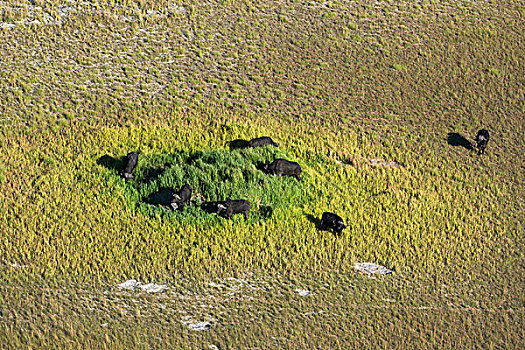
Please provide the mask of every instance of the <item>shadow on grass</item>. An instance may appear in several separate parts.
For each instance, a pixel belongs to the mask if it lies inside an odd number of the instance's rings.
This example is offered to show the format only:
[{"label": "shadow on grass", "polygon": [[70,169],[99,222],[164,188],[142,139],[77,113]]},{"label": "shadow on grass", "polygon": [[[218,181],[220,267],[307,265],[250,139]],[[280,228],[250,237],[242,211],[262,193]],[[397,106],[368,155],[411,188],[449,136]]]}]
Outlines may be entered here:
[{"label": "shadow on grass", "polygon": [[108,155],[105,155],[97,159],[97,164],[106,167],[107,169],[119,171],[123,171],[125,166],[126,158],[126,156],[115,158]]},{"label": "shadow on grass", "polygon": [[254,165],[255,165],[256,169],[262,171],[263,173],[267,173],[267,172],[265,168],[267,164],[266,163],[261,161],[256,161]]},{"label": "shadow on grass", "polygon": [[469,150],[473,150],[473,146],[472,146],[471,142],[461,135],[457,133],[453,133],[451,132],[447,134],[447,143],[452,146],[455,147],[459,146],[465,148]]},{"label": "shadow on grass", "polygon": [[323,230],[323,228],[321,224],[321,220],[318,218],[310,214],[305,214],[306,218],[312,223],[314,224],[317,230]]},{"label": "shadow on grass", "polygon": [[144,178],[142,181],[143,183],[148,184],[154,181],[162,175],[163,175],[166,170],[167,169],[162,167],[159,167],[155,168],[147,169],[143,176]]},{"label": "shadow on grass", "polygon": [[271,218],[273,214],[273,207],[264,205],[259,208],[259,215],[262,219],[266,220]]},{"label": "shadow on grass", "polygon": [[233,140],[226,143],[229,145],[229,149],[231,150],[247,148],[248,144],[248,140],[238,139],[237,140]]},{"label": "shadow on grass", "polygon": [[172,199],[175,193],[175,190],[170,188],[163,188],[158,191],[154,193],[151,194],[144,199],[144,202],[149,204],[163,206],[170,206],[171,202]]},{"label": "shadow on grass", "polygon": [[201,207],[202,210],[210,214],[217,214],[218,210],[218,205],[224,203],[224,201],[209,201],[207,202],[203,202],[200,207]]}]

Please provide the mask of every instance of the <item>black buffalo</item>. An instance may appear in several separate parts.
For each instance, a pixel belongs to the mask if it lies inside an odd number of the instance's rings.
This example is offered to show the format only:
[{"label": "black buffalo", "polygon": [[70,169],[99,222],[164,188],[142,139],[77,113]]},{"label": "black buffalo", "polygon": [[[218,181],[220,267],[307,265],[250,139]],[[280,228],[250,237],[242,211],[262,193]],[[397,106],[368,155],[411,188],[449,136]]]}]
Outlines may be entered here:
[{"label": "black buffalo", "polygon": [[276,147],[280,146],[269,137],[258,137],[260,138],[255,138],[249,141],[247,147],[252,147],[250,148],[257,147],[261,147],[271,145]]},{"label": "black buffalo", "polygon": [[477,142],[478,154],[480,155],[484,153],[488,143],[490,136],[489,138],[489,133],[487,129],[482,129],[480,130],[479,130],[476,136],[475,141]]},{"label": "black buffalo", "polygon": [[346,228],[347,227],[344,223],[341,217],[340,217],[336,214],[329,212],[324,212],[322,215],[321,224],[321,228],[324,230],[333,230],[333,232],[339,235],[341,234],[342,230]]},{"label": "black buffalo", "polygon": [[170,206],[175,210],[183,210],[185,205],[189,203],[192,193],[192,189],[190,185],[186,184],[184,185],[183,185],[179,191],[174,193],[172,197],[170,202]]},{"label": "black buffalo", "polygon": [[134,178],[133,171],[135,168],[138,162],[138,154],[134,152],[130,152],[126,157],[126,165],[122,175],[126,180],[132,179]]},{"label": "black buffalo", "polygon": [[246,200],[227,200],[218,204],[217,207],[218,208],[217,213],[219,215],[223,213],[229,220],[233,214],[238,214],[243,213],[246,221],[249,218],[250,202]]},{"label": "black buffalo", "polygon": [[276,159],[271,163],[266,165],[264,168],[265,171],[270,174],[290,176],[294,177],[298,180],[300,180],[301,167],[298,163],[290,161],[283,159]]}]

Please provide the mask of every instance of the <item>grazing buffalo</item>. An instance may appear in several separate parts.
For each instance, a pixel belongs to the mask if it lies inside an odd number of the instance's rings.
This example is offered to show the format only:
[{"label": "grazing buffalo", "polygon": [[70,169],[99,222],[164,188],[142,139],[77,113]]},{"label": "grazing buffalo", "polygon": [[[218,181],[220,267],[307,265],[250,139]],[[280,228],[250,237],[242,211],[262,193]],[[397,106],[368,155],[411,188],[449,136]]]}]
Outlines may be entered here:
[{"label": "grazing buffalo", "polygon": [[238,214],[243,213],[246,221],[249,218],[250,202],[246,200],[227,200],[222,202],[217,205],[218,210],[217,211],[217,215],[223,213],[229,220],[233,214]]},{"label": "grazing buffalo", "polygon": [[185,205],[190,201],[192,190],[191,186],[185,183],[179,191],[174,193],[170,202],[170,206],[175,210],[183,210]]},{"label": "grazing buffalo", "polygon": [[330,212],[324,212],[322,215],[321,224],[321,228],[325,230],[333,230],[333,232],[339,235],[340,235],[343,229],[347,227],[344,223],[342,219],[342,218],[335,214]]},{"label": "grazing buffalo", "polygon": [[276,159],[272,163],[265,165],[264,169],[267,173],[279,175],[292,176],[296,178],[296,179],[300,181],[301,167],[298,163],[290,161],[283,159]]},{"label": "grazing buffalo", "polygon": [[258,137],[260,138],[255,138],[249,141],[247,147],[252,147],[250,148],[257,147],[261,147],[271,145],[276,147],[280,146],[269,137]]},{"label": "grazing buffalo", "polygon": [[475,141],[477,142],[478,154],[480,155],[484,153],[488,143],[490,136],[489,138],[489,133],[487,129],[482,129],[480,130],[479,130],[476,136]]},{"label": "grazing buffalo", "polygon": [[126,158],[126,165],[122,175],[126,180],[133,179],[134,177],[133,173],[132,173],[136,166],[138,162],[138,154],[134,152],[129,152]]}]

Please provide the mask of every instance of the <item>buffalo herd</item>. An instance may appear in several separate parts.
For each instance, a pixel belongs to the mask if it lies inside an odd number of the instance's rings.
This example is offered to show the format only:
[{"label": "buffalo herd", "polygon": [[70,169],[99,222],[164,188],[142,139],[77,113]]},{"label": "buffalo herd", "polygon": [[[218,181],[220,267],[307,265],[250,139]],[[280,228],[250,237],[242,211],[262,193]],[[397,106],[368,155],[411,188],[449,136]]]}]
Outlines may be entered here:
[{"label": "buffalo herd", "polygon": [[[229,199],[219,202],[204,202],[202,208],[212,208],[215,213],[230,219],[233,214],[242,214],[247,221],[249,217],[250,205],[249,200],[239,199],[234,200]],[[150,196],[149,201],[159,203],[168,204],[174,210],[182,211],[185,206],[189,204],[192,193],[192,187],[188,184],[184,184],[179,191],[170,190],[165,193]],[[268,174],[293,177],[300,181],[301,179],[301,168],[300,164],[284,159],[276,159],[268,164],[264,165],[263,170]],[[337,214],[326,212],[322,214],[321,228],[325,230],[331,230],[338,235],[346,226],[341,218]],[[250,148],[268,146],[280,146],[269,137],[258,137],[249,141],[241,140],[232,141],[231,144],[236,145],[232,148]],[[137,165],[138,161],[138,154],[134,152],[130,152],[126,157],[124,171],[120,174],[126,181],[134,178],[133,171]],[[161,200],[155,197],[161,197]]]},{"label": "buffalo herd", "polygon": [[[246,221],[249,217],[250,203],[248,200],[240,199],[236,200],[228,199],[221,202],[208,202],[207,204],[213,204],[217,215],[222,215],[229,219],[234,214],[243,214]],[[301,179],[301,167],[298,163],[283,159],[276,159],[268,164],[264,165],[264,172],[275,175],[295,177],[299,182]],[[173,210],[183,210],[185,205],[189,204],[192,193],[192,189],[190,185],[186,184],[178,191],[171,191],[170,194],[169,204]],[[321,230],[331,230],[337,235],[341,234],[343,229],[347,227],[341,217],[336,214],[329,212],[323,212],[320,224]],[[231,141],[231,148],[248,148],[268,146],[280,146],[269,137],[258,137],[249,141],[243,140],[239,140]],[[138,154],[134,152],[130,152],[126,157],[126,162],[124,170],[121,175],[126,181],[134,178],[133,171],[137,165],[138,161]],[[489,132],[485,129],[480,129],[475,138],[477,145],[479,155],[484,154],[489,140]]]}]

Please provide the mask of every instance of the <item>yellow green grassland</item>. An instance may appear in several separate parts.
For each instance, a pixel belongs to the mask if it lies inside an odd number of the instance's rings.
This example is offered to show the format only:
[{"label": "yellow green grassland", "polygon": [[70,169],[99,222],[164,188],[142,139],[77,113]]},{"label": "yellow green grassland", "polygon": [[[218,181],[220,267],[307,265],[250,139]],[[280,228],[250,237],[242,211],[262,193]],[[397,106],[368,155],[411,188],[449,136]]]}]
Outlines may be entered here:
[{"label": "yellow green grassland", "polygon": [[[165,348],[439,348],[523,348],[524,301],[524,123],[523,10],[518,1],[353,2],[343,1],[193,1],[0,2],[0,198],[0,343],[6,348]],[[179,213],[145,203],[144,198],[164,187],[178,188],[185,183],[193,185],[195,202],[247,198],[252,204],[249,220],[236,215],[229,221],[194,205]],[[479,128],[488,128],[492,135],[485,155],[447,143],[447,133],[456,132],[471,141]],[[302,164],[301,180],[264,174],[259,166],[276,158],[286,158]],[[231,151],[227,141],[268,135],[280,146]],[[337,212],[349,226],[340,236],[317,228],[323,211]],[[168,291],[154,294],[119,290],[116,285],[130,279],[169,286]],[[134,180],[126,182],[119,175],[123,157],[132,150],[141,153]],[[375,262],[395,272],[375,279],[354,271],[357,262]],[[188,326],[193,321],[209,321],[207,330],[197,331]],[[396,166],[375,165],[374,160],[383,160]]]}]

